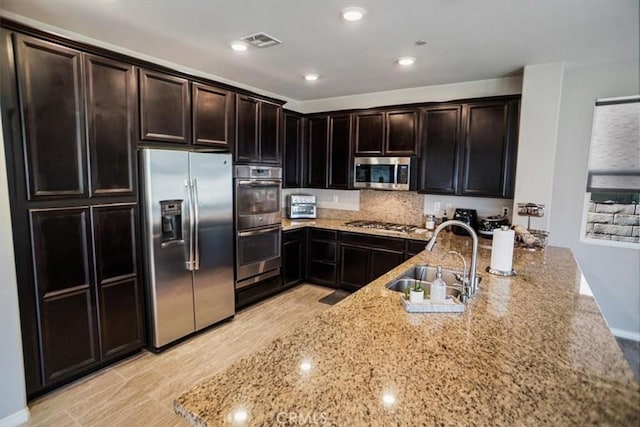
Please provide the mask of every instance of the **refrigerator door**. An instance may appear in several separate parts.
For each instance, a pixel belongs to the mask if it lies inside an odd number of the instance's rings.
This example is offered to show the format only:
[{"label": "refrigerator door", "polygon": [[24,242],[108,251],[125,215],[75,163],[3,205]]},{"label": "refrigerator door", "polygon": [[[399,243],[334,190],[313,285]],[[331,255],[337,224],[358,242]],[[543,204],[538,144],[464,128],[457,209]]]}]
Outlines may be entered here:
[{"label": "refrigerator door", "polygon": [[232,159],[230,154],[190,153],[190,174],[195,204],[196,228],[197,232],[194,241],[194,288],[195,326],[197,330],[232,316],[235,312],[233,241]]},{"label": "refrigerator door", "polygon": [[188,218],[194,214],[189,210],[190,195],[188,184],[189,157],[187,152],[152,149],[142,149],[141,153],[142,185],[143,199],[145,264],[147,271],[147,279],[151,320],[151,344],[157,348],[161,347],[194,331],[194,319],[192,277],[189,260],[190,237],[192,225]]}]

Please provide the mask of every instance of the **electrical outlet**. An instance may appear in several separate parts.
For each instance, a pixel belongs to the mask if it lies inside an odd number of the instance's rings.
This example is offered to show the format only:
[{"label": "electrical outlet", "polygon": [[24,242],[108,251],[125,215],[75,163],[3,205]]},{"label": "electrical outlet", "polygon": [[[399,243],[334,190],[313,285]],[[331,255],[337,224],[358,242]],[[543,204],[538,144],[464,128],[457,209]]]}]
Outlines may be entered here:
[{"label": "electrical outlet", "polygon": [[434,202],[434,213],[437,214],[440,212],[441,208],[441,206],[440,202]]},{"label": "electrical outlet", "polygon": [[509,211],[510,211],[509,207],[505,206],[503,206],[502,209],[502,216],[507,217],[509,216]]}]

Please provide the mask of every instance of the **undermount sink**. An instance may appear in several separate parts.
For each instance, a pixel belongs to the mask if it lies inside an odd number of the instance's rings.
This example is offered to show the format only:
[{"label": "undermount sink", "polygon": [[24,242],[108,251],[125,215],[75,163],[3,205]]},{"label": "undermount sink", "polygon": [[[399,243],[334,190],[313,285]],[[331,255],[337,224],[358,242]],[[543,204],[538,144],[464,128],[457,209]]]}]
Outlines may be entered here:
[{"label": "undermount sink", "polygon": [[[399,292],[404,292],[418,282],[420,282],[428,295],[430,292],[430,285],[435,280],[436,276],[437,267],[428,265],[416,265],[400,275],[386,286],[388,289]],[[447,295],[457,297],[462,293],[462,288],[461,281],[462,277],[461,272],[443,268],[442,271],[442,277],[447,285]],[[477,275],[477,284],[481,283],[482,277]]]},{"label": "undermount sink", "polygon": [[[408,289],[414,287],[415,283],[420,283],[424,289],[426,295],[430,295],[430,289],[431,283],[414,279],[406,278],[400,278],[402,279],[397,279],[390,283],[387,287],[388,289],[399,292],[406,293]],[[447,285],[446,291],[446,295],[451,297],[458,298],[462,294],[461,287],[458,283],[453,285]]]}]

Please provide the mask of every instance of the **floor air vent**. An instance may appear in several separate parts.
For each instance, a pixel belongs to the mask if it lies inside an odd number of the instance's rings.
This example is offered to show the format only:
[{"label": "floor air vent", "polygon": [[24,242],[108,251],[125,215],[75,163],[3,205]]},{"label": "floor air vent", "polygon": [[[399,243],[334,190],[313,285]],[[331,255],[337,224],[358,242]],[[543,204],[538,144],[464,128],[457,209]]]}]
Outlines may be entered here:
[{"label": "floor air vent", "polygon": [[274,46],[282,43],[281,41],[265,33],[257,33],[241,37],[241,40],[246,42],[256,47],[260,48],[264,48]]}]

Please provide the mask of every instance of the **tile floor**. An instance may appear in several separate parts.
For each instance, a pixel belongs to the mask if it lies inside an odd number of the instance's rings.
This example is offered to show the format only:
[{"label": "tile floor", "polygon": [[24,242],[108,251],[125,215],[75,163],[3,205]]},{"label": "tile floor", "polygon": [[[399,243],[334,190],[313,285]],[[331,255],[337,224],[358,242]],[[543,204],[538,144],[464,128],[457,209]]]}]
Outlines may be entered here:
[{"label": "tile floor", "polygon": [[[319,301],[333,293],[332,289],[305,284],[239,312],[232,321],[224,323],[190,339],[158,355],[145,351],[29,403],[31,418],[25,426],[53,426],[57,427],[78,426],[186,426],[187,422],[173,413],[172,400],[208,377],[223,370],[235,361],[263,347],[284,332],[311,318],[331,306]],[[640,382],[640,343],[622,339],[617,341]]]},{"label": "tile floor", "polygon": [[145,351],[33,401],[29,405],[31,417],[26,426],[163,426],[187,426],[182,418],[174,414],[172,404],[174,399],[206,378],[221,371],[237,360],[261,348],[278,336],[331,307],[318,301],[332,293],[332,289],[304,284],[239,312],[232,321],[224,323],[192,338],[160,354],[155,354]]}]

